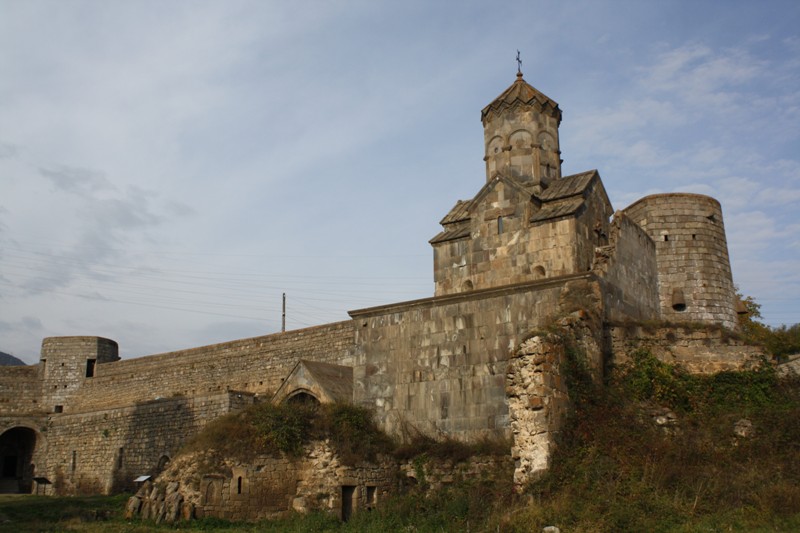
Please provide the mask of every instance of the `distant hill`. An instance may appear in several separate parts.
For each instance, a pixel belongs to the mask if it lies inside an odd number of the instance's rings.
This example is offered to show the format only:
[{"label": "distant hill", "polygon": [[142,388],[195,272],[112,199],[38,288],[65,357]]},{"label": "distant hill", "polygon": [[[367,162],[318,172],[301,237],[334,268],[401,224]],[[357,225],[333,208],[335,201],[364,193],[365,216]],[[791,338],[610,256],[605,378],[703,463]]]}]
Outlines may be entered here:
[{"label": "distant hill", "polygon": [[27,364],[21,360],[9,354],[0,351],[0,366],[18,366]]}]

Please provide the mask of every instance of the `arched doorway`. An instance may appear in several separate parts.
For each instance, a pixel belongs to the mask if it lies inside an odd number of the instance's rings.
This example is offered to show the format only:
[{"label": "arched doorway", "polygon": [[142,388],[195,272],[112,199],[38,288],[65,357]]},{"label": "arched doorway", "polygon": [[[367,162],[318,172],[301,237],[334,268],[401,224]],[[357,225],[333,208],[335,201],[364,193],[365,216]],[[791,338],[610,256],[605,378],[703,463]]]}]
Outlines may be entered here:
[{"label": "arched doorway", "polygon": [[33,470],[32,459],[37,439],[35,430],[25,427],[14,427],[4,432],[0,437],[0,493],[30,493],[32,490],[34,474]]},{"label": "arched doorway", "polygon": [[156,468],[155,474],[156,476],[162,473],[166,469],[170,462],[170,457],[166,455],[162,455],[159,459],[158,464]]},{"label": "arched doorway", "polygon": [[316,407],[320,405],[319,399],[308,391],[301,390],[289,396],[285,401],[287,404],[300,406],[307,407]]}]

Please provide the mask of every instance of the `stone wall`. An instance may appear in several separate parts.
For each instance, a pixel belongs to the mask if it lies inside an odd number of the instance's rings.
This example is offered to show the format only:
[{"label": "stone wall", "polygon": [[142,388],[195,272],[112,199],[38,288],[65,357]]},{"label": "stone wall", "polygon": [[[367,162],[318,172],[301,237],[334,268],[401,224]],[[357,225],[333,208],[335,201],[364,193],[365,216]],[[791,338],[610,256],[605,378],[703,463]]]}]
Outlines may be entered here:
[{"label": "stone wall", "polygon": [[529,332],[547,323],[560,312],[561,294],[570,281],[590,279],[588,274],[547,280],[499,289],[491,289],[351,312],[355,322],[357,351],[354,368],[354,402],[375,408],[378,424],[391,434],[403,433],[406,425],[430,435],[446,434],[459,438],[470,440],[489,434],[508,435],[508,407],[505,390],[505,378],[509,356]]},{"label": "stone wall", "polygon": [[41,404],[41,382],[39,376],[39,365],[33,366],[14,366],[2,367],[0,374],[0,413],[5,416],[21,414],[37,413],[42,411],[45,407]]},{"label": "stone wall", "polygon": [[640,349],[646,349],[661,361],[672,364],[679,364],[691,373],[708,374],[724,371],[736,371],[751,368],[760,363],[765,354],[763,348],[748,345],[722,328],[699,325],[613,325],[607,329],[613,357],[611,363],[615,365],[622,365],[630,361],[630,354]]},{"label": "stone wall", "polygon": [[572,221],[574,236],[571,240],[571,245],[574,249],[574,273],[586,272],[591,270],[594,260],[596,247],[606,244],[608,240],[603,237],[608,235],[610,231],[609,221],[613,212],[602,183],[598,174],[592,180],[583,193],[584,200],[582,206]]},{"label": "stone wall", "polygon": [[350,320],[331,324],[140,358],[98,366],[95,377],[83,380],[80,391],[64,409],[77,412],[132,404],[180,395],[189,397],[223,393],[227,390],[244,391],[257,394],[273,393],[298,360],[302,359],[352,365],[354,342],[353,324]]},{"label": "stone wall", "polygon": [[608,245],[596,248],[592,270],[604,280],[604,304],[607,320],[652,320],[659,316],[658,276],[655,245],[645,232],[622,212],[618,211],[615,215],[609,230]]},{"label": "stone wall", "polygon": [[684,193],[649,195],[624,210],[627,215],[644,229],[655,243],[659,277],[658,281],[662,319],[674,322],[696,322],[715,323],[733,330],[737,327],[735,296],[720,203],[708,196]]},{"label": "stone wall", "polygon": [[401,488],[422,490],[427,496],[462,481],[480,479],[485,480],[506,481],[511,479],[514,467],[514,462],[510,454],[505,456],[489,455],[474,455],[463,461],[423,456],[400,462],[397,468],[401,479]]},{"label": "stone wall", "polygon": [[44,419],[39,430],[41,438],[37,444],[33,459],[37,476],[47,477],[53,484],[41,488],[43,492],[63,494],[88,493],[106,493],[131,487],[133,479],[141,475],[155,475],[166,460],[174,457],[186,439],[197,433],[207,422],[231,411],[240,409],[252,402],[252,395],[225,391],[226,393],[188,398],[178,397],[143,402],[129,407],[104,410],[81,414],[53,414]]}]

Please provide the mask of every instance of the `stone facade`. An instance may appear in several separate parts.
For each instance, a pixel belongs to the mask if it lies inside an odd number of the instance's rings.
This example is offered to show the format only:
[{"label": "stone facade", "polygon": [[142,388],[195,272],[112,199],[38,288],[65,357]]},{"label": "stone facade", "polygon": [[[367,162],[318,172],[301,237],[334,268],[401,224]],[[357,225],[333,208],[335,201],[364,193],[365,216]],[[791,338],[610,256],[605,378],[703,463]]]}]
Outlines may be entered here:
[{"label": "stone facade", "polygon": [[[735,327],[734,295],[720,206],[714,199],[698,195],[676,194],[649,196],[615,215],[596,169],[562,178],[558,128],[562,114],[556,103],[526,83],[520,74],[511,86],[481,112],[485,143],[486,182],[472,199],[459,201],[441,221],[442,231],[432,239],[435,291],[431,298],[352,311],[347,321],[130,360],[119,360],[116,342],[98,337],[63,337],[44,339],[40,363],[36,367],[0,368],[0,451],[3,455],[2,486],[31,491],[34,477],[50,480],[41,492],[110,492],[129,485],[134,477],[161,472],[185,440],[214,418],[257,401],[290,401],[301,397],[324,401],[350,401],[373,408],[382,428],[399,435],[407,429],[468,440],[489,436],[513,438],[516,479],[520,484],[546,468],[568,405],[569,393],[561,375],[564,353],[544,332],[567,316],[577,317],[592,332],[582,336],[596,380],[610,357],[620,362],[643,334],[603,327],[605,323],[677,319],[723,328]],[[656,349],[699,372],[738,367],[752,355],[745,347],[735,346],[722,337],[695,339],[696,332],[676,330],[646,338]],[[209,481],[210,490],[229,494],[239,477],[250,488],[268,481],[255,471]],[[243,507],[277,508],[263,491],[246,489],[254,500]]]}]

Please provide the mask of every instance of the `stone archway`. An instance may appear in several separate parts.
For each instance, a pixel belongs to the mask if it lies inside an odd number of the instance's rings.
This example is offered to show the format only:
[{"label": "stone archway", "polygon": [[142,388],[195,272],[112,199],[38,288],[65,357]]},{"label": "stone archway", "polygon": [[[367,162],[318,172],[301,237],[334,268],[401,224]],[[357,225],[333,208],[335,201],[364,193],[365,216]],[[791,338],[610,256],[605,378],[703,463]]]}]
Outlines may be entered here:
[{"label": "stone archway", "polygon": [[317,407],[321,402],[314,394],[309,391],[304,389],[300,389],[290,394],[284,401],[286,404],[308,407]]},{"label": "stone archway", "polygon": [[32,491],[34,474],[32,460],[37,441],[37,435],[35,431],[27,427],[18,426],[7,430],[0,435],[0,493],[28,493]]}]

